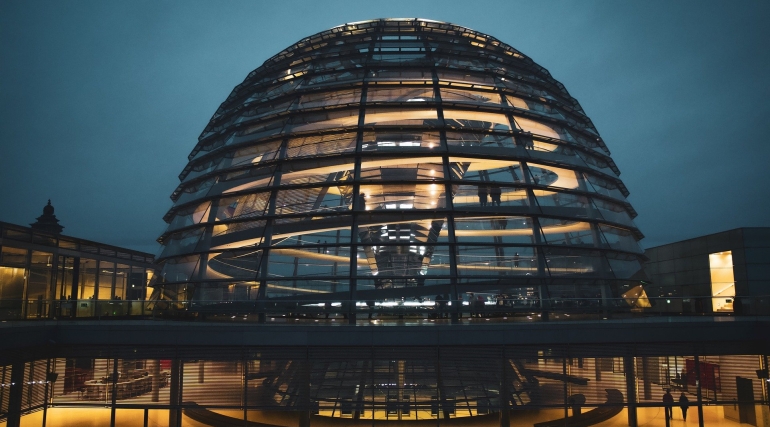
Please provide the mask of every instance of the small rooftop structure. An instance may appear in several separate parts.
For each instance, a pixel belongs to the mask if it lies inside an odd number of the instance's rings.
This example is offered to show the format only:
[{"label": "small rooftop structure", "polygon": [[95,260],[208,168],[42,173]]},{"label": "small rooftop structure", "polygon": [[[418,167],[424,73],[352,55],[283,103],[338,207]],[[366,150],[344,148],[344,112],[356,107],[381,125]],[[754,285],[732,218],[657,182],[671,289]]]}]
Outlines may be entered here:
[{"label": "small rooftop structure", "polygon": [[33,229],[57,234],[61,233],[64,227],[60,224],[54,213],[54,208],[51,204],[51,200],[49,198],[47,205],[43,209],[43,215],[39,216],[36,222],[29,225],[33,228]]}]

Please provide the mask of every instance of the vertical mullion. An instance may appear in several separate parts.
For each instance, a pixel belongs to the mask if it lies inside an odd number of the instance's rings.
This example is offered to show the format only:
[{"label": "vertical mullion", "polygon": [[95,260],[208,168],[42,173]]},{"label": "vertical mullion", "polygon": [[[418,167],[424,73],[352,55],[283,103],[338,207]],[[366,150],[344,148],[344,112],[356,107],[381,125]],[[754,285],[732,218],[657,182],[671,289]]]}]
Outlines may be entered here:
[{"label": "vertical mullion", "polygon": [[432,61],[431,71],[434,94],[437,106],[437,115],[440,126],[440,146],[442,161],[445,201],[445,219],[447,227],[447,235],[450,270],[450,292],[449,299],[453,305],[451,312],[451,322],[455,323],[459,322],[462,305],[461,299],[458,294],[457,285],[457,263],[456,256],[457,249],[455,231],[455,220],[453,200],[453,190],[451,170],[449,159],[449,152],[446,134],[446,125],[443,110],[443,105],[440,87],[438,79],[437,68],[429,45],[423,37],[424,45],[426,49],[426,56]]},{"label": "vertical mullion", "polygon": [[262,239],[257,245],[262,248],[260,261],[258,265],[258,273],[259,286],[257,300],[263,300],[258,315],[258,321],[263,324],[266,320],[266,305],[263,303],[266,297],[268,274],[268,263],[274,220],[277,195],[281,183],[283,164],[286,156],[288,141],[288,137],[284,137],[279,152],[279,159],[275,166],[273,173],[272,188],[267,207],[267,217],[262,235]]},{"label": "vertical mullion", "polygon": [[373,32],[368,51],[362,86],[359,110],[358,124],[354,162],[352,201],[352,220],[350,238],[350,263],[348,281],[349,290],[348,295],[347,309],[343,308],[348,318],[348,323],[354,325],[356,321],[356,299],[358,268],[358,226],[360,222],[360,213],[365,211],[365,206],[359,198],[360,192],[362,149],[368,87],[368,79],[371,68],[369,67],[376,43],[380,36],[381,28]]}]

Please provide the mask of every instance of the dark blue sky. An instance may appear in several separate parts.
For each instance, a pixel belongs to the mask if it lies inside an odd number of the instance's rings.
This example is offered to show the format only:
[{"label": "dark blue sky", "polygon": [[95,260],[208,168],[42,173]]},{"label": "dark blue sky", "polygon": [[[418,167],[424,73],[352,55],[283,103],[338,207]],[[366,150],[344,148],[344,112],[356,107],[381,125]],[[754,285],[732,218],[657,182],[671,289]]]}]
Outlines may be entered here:
[{"label": "dark blue sky", "polygon": [[418,17],[451,22],[490,34],[518,49],[549,70],[578,99],[606,141],[628,187],[646,247],[738,227],[770,225],[770,83],[770,1],[515,2],[511,1],[229,1],[225,2],[163,1],[0,1],[0,221],[28,225],[50,197],[67,234],[155,253],[155,239],[166,227],[161,218],[171,205],[170,195],[204,125],[233,88],[265,60],[301,38],[343,23],[381,17]]}]

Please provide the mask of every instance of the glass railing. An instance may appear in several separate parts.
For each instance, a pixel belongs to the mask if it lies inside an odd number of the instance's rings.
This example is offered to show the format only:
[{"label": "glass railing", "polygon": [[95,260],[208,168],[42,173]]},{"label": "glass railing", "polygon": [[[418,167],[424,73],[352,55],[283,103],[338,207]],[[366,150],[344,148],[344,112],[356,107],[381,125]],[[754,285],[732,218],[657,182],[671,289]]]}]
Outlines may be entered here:
[{"label": "glass railing", "polygon": [[248,300],[201,300],[185,301],[163,300],[59,300],[55,301],[35,300],[0,300],[0,320],[141,319],[160,319],[304,323],[322,323],[331,322],[352,323],[352,318],[364,323],[435,322],[525,322],[623,319],[690,316],[697,317],[770,316],[770,296],[720,298],[702,297],[669,297],[636,299],[624,298],[512,298],[464,295],[463,300],[450,301],[421,298],[405,298],[385,300],[276,299]]}]

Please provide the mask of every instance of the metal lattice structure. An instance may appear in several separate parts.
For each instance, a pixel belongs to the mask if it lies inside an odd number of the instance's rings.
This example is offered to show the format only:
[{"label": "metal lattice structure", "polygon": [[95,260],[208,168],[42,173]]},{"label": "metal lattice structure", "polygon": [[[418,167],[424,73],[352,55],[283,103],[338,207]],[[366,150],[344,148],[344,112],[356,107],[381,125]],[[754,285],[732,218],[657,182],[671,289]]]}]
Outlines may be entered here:
[{"label": "metal lattice structure", "polygon": [[606,145],[578,103],[549,72],[515,49],[490,36],[460,26],[421,19],[382,19],[342,25],[306,38],[266,61],[233,90],[200,136],[172,196],[174,205],[164,218],[170,225],[160,238],[163,292],[175,298],[201,301],[264,300],[353,301],[365,306],[394,300],[420,303],[440,296],[454,302],[470,291],[491,299],[501,295],[530,304],[544,298],[616,298],[639,283],[642,254],[637,241],[643,237],[631,219],[636,216]]}]

